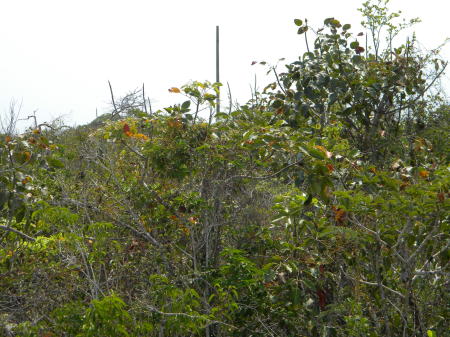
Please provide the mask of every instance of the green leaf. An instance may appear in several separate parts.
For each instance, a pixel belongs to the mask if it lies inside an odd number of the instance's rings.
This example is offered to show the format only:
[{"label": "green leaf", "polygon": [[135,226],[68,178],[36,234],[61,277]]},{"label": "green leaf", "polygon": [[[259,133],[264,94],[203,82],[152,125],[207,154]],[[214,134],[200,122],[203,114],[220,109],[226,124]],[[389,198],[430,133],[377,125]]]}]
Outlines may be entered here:
[{"label": "green leaf", "polygon": [[331,20],[330,24],[336,27],[341,27],[340,21],[335,19],[334,19],[332,20]]},{"label": "green leaf", "polygon": [[355,55],[352,57],[352,61],[354,64],[358,64],[362,63],[363,60],[361,56],[359,55]]},{"label": "green leaf", "polygon": [[359,43],[358,41],[354,41],[350,43],[350,47],[353,49],[357,49],[355,48],[359,47]]},{"label": "green leaf", "polygon": [[228,119],[230,116],[228,114],[220,112],[221,113],[218,113],[214,116],[218,119]]},{"label": "green leaf", "polygon": [[302,34],[306,32],[307,30],[308,32],[308,26],[303,26],[299,28],[297,33],[300,34]]},{"label": "green leaf", "polygon": [[24,218],[27,210],[24,204],[22,204],[15,212],[14,216],[15,216],[17,222],[21,222]]},{"label": "green leaf", "polygon": [[298,189],[301,186],[305,179],[304,171],[303,170],[299,170],[296,175],[296,178],[294,182],[295,185]]},{"label": "green leaf", "polygon": [[436,332],[432,330],[428,330],[427,332],[427,336],[430,337],[437,337],[437,336]]},{"label": "green leaf", "polygon": [[311,195],[310,193],[307,198],[304,202],[303,205],[306,206],[310,205],[312,201],[313,197],[312,193]]},{"label": "green leaf", "polygon": [[0,211],[3,208],[4,204],[8,201],[9,197],[9,192],[7,191],[0,191]]},{"label": "green leaf", "polygon": [[325,153],[315,148],[308,148],[308,153],[313,157],[317,159],[322,160],[326,159],[326,157]]},{"label": "green leaf", "polygon": [[183,102],[181,106],[182,110],[188,110],[190,106],[191,102],[192,101],[187,101]]},{"label": "green leaf", "polygon": [[330,106],[336,102],[338,98],[338,97],[337,93],[331,93],[329,97],[328,104]]},{"label": "green leaf", "polygon": [[344,24],[343,29],[344,30],[349,30],[351,27],[351,25],[349,24]]},{"label": "green leaf", "polygon": [[281,107],[283,106],[283,102],[280,100],[276,100],[272,103],[272,107],[276,109]]},{"label": "green leaf", "polygon": [[304,92],[307,97],[308,98],[312,100],[316,98],[317,96],[313,88],[309,86],[305,88]]},{"label": "green leaf", "polygon": [[57,159],[53,157],[49,157],[48,159],[47,157],[47,162],[49,165],[50,166],[54,168],[63,168],[64,166],[63,162],[58,159]]},{"label": "green leaf", "polygon": [[192,121],[193,119],[193,118],[192,114],[190,114],[186,113],[185,115],[184,113],[184,119],[188,121]]},{"label": "green leaf", "polygon": [[303,25],[303,21],[299,19],[295,19],[294,22],[297,26],[302,26]]}]

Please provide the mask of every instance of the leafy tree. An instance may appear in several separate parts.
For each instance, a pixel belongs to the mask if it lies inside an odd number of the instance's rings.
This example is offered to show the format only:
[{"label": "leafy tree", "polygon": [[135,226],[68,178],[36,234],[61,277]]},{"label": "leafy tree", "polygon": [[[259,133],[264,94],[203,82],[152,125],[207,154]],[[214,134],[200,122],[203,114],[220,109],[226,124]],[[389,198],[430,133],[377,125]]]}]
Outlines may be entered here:
[{"label": "leafy tree", "polygon": [[[115,102],[113,111],[84,126],[73,128],[37,125],[21,135],[5,132],[0,138],[0,301],[2,334],[9,336],[442,336],[448,331],[449,183],[448,121],[449,106],[436,86],[447,65],[435,51],[425,55],[417,48],[414,37],[396,46],[397,35],[418,20],[394,24],[400,13],[389,13],[386,1],[368,1],[362,7],[364,33],[353,34],[349,25],[329,17],[317,31],[301,20],[293,21],[305,39],[307,52],[280,73],[272,67],[276,81],[254,96],[248,103],[215,115],[215,105],[220,83],[194,82],[168,91],[184,97],[183,102],[153,113],[143,101],[143,92],[136,91]],[[316,38],[309,44],[311,30]]]}]

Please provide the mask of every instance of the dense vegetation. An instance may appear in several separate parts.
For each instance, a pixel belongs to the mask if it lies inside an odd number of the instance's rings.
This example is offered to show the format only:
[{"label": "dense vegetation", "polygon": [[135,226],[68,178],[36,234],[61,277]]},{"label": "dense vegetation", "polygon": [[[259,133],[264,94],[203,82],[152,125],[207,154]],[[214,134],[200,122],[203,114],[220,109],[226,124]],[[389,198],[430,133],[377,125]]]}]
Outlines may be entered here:
[{"label": "dense vegetation", "polygon": [[113,111],[84,126],[64,129],[58,123],[34,126],[19,136],[6,128],[0,138],[0,336],[445,336],[449,330],[449,189],[450,183],[448,138],[450,107],[438,89],[439,79],[448,64],[440,59],[437,50],[426,53],[419,50],[413,37],[398,45],[395,36],[414,21],[394,25],[398,14],[388,12],[385,0],[362,4],[365,33],[353,33],[350,26],[330,17],[317,32],[300,20],[294,21],[309,50],[280,73],[271,67],[275,80],[245,104],[213,115],[220,84],[194,82],[180,88],[170,88],[174,95],[185,95],[186,102],[150,113],[138,92],[115,104]]}]

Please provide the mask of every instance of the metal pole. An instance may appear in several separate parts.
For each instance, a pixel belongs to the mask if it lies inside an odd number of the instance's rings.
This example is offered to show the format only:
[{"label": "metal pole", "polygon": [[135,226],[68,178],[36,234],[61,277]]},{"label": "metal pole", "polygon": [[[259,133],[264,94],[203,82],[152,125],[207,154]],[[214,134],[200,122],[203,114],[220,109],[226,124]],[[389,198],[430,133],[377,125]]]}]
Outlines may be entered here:
[{"label": "metal pole", "polygon": [[[219,26],[216,26],[216,82],[220,82],[219,71]],[[219,113],[220,111],[220,87],[217,89],[219,90],[217,95],[216,104],[216,113]]]}]

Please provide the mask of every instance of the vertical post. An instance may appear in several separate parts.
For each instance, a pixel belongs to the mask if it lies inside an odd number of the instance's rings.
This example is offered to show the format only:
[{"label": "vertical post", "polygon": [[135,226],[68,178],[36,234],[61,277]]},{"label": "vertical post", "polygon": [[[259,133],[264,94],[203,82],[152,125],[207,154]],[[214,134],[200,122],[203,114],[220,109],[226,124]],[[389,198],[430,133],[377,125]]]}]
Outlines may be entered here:
[{"label": "vertical post", "polygon": [[[220,82],[219,71],[219,26],[216,26],[216,82]],[[219,90],[217,95],[216,104],[216,113],[219,113],[220,111],[220,87],[217,89]]]}]

